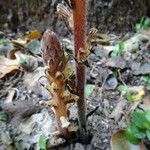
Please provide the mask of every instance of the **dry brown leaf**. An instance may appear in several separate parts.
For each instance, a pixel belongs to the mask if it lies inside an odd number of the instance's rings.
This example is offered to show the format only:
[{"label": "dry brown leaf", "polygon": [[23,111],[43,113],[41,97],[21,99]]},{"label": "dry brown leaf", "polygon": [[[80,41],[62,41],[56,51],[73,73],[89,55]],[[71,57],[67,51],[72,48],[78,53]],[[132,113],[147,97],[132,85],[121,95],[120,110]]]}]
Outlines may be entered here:
[{"label": "dry brown leaf", "polygon": [[20,52],[16,52],[15,55],[16,59],[24,70],[27,71],[31,72],[37,68],[38,66],[38,59],[35,57],[31,55],[27,55]]},{"label": "dry brown leaf", "polygon": [[16,59],[15,53],[21,50],[19,48],[15,48],[13,49],[12,50],[8,52],[7,57],[7,58],[12,59]]},{"label": "dry brown leaf", "polygon": [[24,40],[19,38],[20,39],[15,40],[11,40],[10,42],[15,45],[18,46],[25,46],[27,44],[27,40],[25,38]]},{"label": "dry brown leaf", "polygon": [[41,33],[38,31],[33,31],[27,35],[21,37],[21,39],[25,39],[23,40],[27,39],[25,40],[31,40],[36,39],[37,40],[41,38]]},{"label": "dry brown leaf", "polygon": [[6,58],[1,57],[0,60],[0,78],[3,78],[6,74],[11,73],[20,69],[20,65],[18,61],[17,60],[13,60]]},{"label": "dry brown leaf", "polygon": [[39,78],[45,75],[44,72],[44,68],[40,67],[35,70],[33,71],[35,72],[27,73],[25,74],[24,79],[24,83],[28,90],[32,91],[37,94],[41,94],[44,98],[49,99],[51,98],[51,96],[47,90],[42,86],[41,87],[40,83],[44,85],[47,84],[48,84],[48,83],[47,79],[43,77],[44,78]]}]

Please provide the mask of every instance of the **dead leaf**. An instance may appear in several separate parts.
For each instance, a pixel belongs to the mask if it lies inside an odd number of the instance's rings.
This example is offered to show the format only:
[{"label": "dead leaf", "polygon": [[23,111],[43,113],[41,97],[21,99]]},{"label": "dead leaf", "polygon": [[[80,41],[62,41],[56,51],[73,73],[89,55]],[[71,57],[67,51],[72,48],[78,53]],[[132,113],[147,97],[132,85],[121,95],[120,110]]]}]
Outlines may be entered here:
[{"label": "dead leaf", "polygon": [[137,102],[133,102],[130,107],[129,112],[128,110],[127,114],[131,114],[137,107],[141,101],[135,101]]},{"label": "dead leaf", "polygon": [[0,60],[0,78],[2,78],[9,73],[15,72],[16,71],[20,69],[20,65],[18,61],[16,60],[12,60],[7,58],[1,57]]},{"label": "dead leaf", "polygon": [[26,40],[37,40],[41,38],[41,33],[38,31],[33,31],[27,35],[21,37],[21,39]]},{"label": "dead leaf", "polygon": [[121,56],[117,56],[115,57],[109,58],[105,64],[106,66],[110,67],[123,69],[128,67],[127,64],[127,63]]},{"label": "dead leaf", "polygon": [[36,54],[40,54],[41,50],[41,42],[37,40],[30,40],[32,41],[28,42],[27,47],[29,50],[31,52],[36,55]]},{"label": "dead leaf", "polygon": [[38,62],[37,58],[31,55],[27,55],[20,52],[16,52],[15,55],[16,58],[22,68],[26,71],[31,72],[37,68],[38,66]]},{"label": "dead leaf", "polygon": [[15,45],[18,46],[25,46],[27,44],[27,40],[25,40],[18,38],[20,39],[15,40],[11,40],[10,42]]},{"label": "dead leaf", "polygon": [[134,67],[132,66],[131,68],[133,72],[134,75],[147,74],[149,74],[150,72],[150,63],[146,63],[138,65],[138,67]]},{"label": "dead leaf", "polygon": [[10,120],[8,120],[12,122],[10,123],[14,125],[12,126],[18,126],[18,124],[20,121],[18,120],[23,119],[27,117],[30,117],[32,114],[40,112],[42,108],[42,106],[38,105],[37,105],[35,101],[30,101],[26,100],[24,101],[17,101],[10,103],[3,103],[1,106],[4,112],[9,115]]},{"label": "dead leaf", "polygon": [[125,131],[124,130],[120,130],[118,131],[112,135],[111,140],[111,149],[114,150],[145,150],[145,148],[143,142],[141,142],[137,145],[135,145],[131,143],[126,139],[125,135]]},{"label": "dead leaf", "polygon": [[15,89],[11,89],[8,91],[8,95],[5,101],[5,103],[12,103],[14,95],[15,95],[16,90]]},{"label": "dead leaf", "polygon": [[95,49],[94,50],[95,55],[102,58],[107,58],[109,54],[112,50],[110,50],[111,48],[111,46],[107,46],[97,45]]},{"label": "dead leaf", "polygon": [[114,109],[113,110],[109,117],[110,118],[114,118],[115,122],[117,122],[120,118],[123,113],[124,113],[123,110],[126,105],[126,101],[122,99],[121,99]]},{"label": "dead leaf", "polygon": [[[50,93],[41,85],[40,84],[40,83],[44,85],[44,84],[48,84],[48,83],[47,79],[43,77],[44,78],[40,78],[41,77],[45,75],[44,72],[44,68],[42,67],[37,68],[34,72],[28,73],[26,73],[24,79],[24,83],[28,90],[32,91],[37,94],[40,95],[41,95],[47,99],[50,99],[51,97]],[[40,80],[39,82],[39,77],[40,79]]]},{"label": "dead leaf", "polygon": [[143,99],[141,98],[143,98],[145,94],[145,90],[144,86],[133,86],[131,87],[129,86],[127,91],[129,91],[126,93],[131,95],[130,98],[131,96],[131,101],[139,101]]},{"label": "dead leaf", "polygon": [[125,51],[134,52],[138,50],[139,50],[140,43],[146,41],[147,43],[149,39],[148,36],[147,36],[143,34],[138,34],[140,33],[136,34],[124,42],[124,47]]},{"label": "dead leaf", "polygon": [[111,46],[103,46],[103,47],[107,52],[108,54],[112,51],[114,50],[115,46],[109,45]]},{"label": "dead leaf", "polygon": [[149,110],[150,108],[150,94],[148,93],[143,99],[143,104],[140,105],[140,109],[141,108],[146,111],[147,110]]},{"label": "dead leaf", "polygon": [[12,59],[16,59],[15,53],[21,50],[19,48],[15,48],[13,49],[7,53],[7,58]]}]

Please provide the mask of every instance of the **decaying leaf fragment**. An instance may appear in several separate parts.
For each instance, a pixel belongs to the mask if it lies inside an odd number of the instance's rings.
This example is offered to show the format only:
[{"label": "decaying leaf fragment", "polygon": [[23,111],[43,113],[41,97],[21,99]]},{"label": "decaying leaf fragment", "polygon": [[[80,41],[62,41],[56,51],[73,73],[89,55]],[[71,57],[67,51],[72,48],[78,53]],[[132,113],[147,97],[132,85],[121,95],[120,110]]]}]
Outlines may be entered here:
[{"label": "decaying leaf fragment", "polygon": [[16,60],[12,60],[7,58],[1,57],[0,60],[0,78],[3,78],[6,74],[11,73],[20,69],[20,65],[18,61]]}]

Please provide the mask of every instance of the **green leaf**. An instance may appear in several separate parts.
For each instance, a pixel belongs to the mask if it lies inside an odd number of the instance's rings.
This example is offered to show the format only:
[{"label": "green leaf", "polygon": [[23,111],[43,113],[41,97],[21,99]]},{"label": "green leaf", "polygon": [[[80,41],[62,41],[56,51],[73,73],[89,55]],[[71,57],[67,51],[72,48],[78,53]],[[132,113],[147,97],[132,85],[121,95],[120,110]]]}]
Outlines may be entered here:
[{"label": "green leaf", "polygon": [[116,57],[118,54],[118,52],[114,50],[111,54],[111,57]]},{"label": "green leaf", "polygon": [[140,20],[140,22],[141,28],[144,22],[145,18],[143,15]]},{"label": "green leaf", "polygon": [[118,91],[123,95],[125,95],[127,92],[127,86],[123,85],[119,85],[117,88]]},{"label": "green leaf", "polygon": [[150,86],[149,84],[146,88],[149,92],[150,90]]},{"label": "green leaf", "polygon": [[111,56],[112,57],[114,57],[118,55],[119,53],[119,44],[118,44],[114,47],[116,48],[112,51]]},{"label": "green leaf", "polygon": [[150,76],[149,75],[147,76],[146,74],[145,76],[141,76],[140,80],[146,82],[146,83],[150,83]]},{"label": "green leaf", "polygon": [[125,43],[121,42],[119,44],[119,52],[121,53],[124,49],[124,44]]},{"label": "green leaf", "polygon": [[135,30],[136,32],[141,29],[141,25],[140,24],[136,24],[135,26]]},{"label": "green leaf", "polygon": [[91,84],[87,84],[85,88],[85,97],[88,98],[92,93],[94,89],[95,85]]},{"label": "green leaf", "polygon": [[146,133],[148,140],[150,140],[150,129],[145,131],[147,132]]},{"label": "green leaf", "polygon": [[0,45],[5,46],[7,46],[8,45],[8,41],[7,40],[2,38],[1,40],[0,38]]},{"label": "green leaf", "polygon": [[41,50],[41,43],[37,40],[31,40],[27,45],[27,46],[32,53],[35,54],[39,54]]},{"label": "green leaf", "polygon": [[112,51],[111,56],[111,57],[115,57],[116,56],[124,50],[124,44],[125,43],[121,42],[120,43],[116,45],[114,50]]},{"label": "green leaf", "polygon": [[146,110],[148,111],[145,111],[144,115],[145,113],[145,117],[149,122],[150,124],[150,110]]},{"label": "green leaf", "polygon": [[132,122],[138,127],[142,129],[149,129],[150,127],[150,121],[149,123],[148,118],[145,117],[145,112],[143,110],[137,109],[137,110],[133,112],[132,117]]},{"label": "green leaf", "polygon": [[137,126],[130,125],[125,131],[125,135],[128,140],[132,143],[134,144],[138,144],[140,141],[134,134],[134,130],[135,130],[137,129],[133,129]]},{"label": "green leaf", "polygon": [[0,121],[7,121],[8,119],[8,118],[7,114],[1,112],[0,115]]},{"label": "green leaf", "polygon": [[141,16],[140,23],[136,24],[135,28],[136,30],[137,31],[141,29],[147,30],[150,26],[150,18],[146,18],[143,16],[142,18]]},{"label": "green leaf", "polygon": [[39,144],[40,150],[46,150],[46,138],[44,134],[42,134],[39,139]]},{"label": "green leaf", "polygon": [[113,76],[117,77],[118,76],[118,72],[119,71],[115,70],[113,71],[112,72]]},{"label": "green leaf", "polygon": [[146,18],[143,23],[143,29],[145,29],[145,30],[149,28],[150,24],[150,18]]},{"label": "green leaf", "polygon": [[144,139],[146,137],[145,130],[143,130],[139,128],[133,123],[132,122],[130,126],[132,130],[132,134],[137,138],[140,139]]},{"label": "green leaf", "polygon": [[131,93],[127,93],[126,97],[129,102],[132,102],[133,101],[132,94]]}]

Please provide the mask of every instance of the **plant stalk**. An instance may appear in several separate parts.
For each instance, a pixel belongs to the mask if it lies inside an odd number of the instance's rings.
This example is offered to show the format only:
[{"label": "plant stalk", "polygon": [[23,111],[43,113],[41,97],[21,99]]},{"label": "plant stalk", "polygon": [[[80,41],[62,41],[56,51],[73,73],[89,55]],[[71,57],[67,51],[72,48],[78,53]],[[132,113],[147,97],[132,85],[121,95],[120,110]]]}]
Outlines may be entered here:
[{"label": "plant stalk", "polygon": [[[86,15],[86,0],[72,0],[73,13],[74,29],[74,42],[75,56],[76,58],[80,48],[84,48],[85,42],[85,33]],[[79,100],[77,101],[78,113],[79,126],[80,132],[81,141],[85,143],[86,143],[87,139],[87,129],[86,112],[86,103],[84,98],[85,80],[85,66],[86,65],[78,63],[76,67],[77,79],[77,95],[79,96]]]}]

